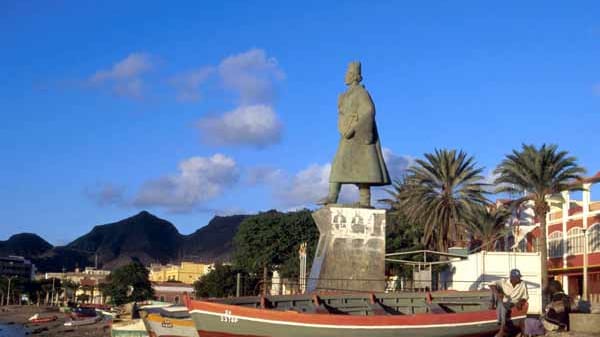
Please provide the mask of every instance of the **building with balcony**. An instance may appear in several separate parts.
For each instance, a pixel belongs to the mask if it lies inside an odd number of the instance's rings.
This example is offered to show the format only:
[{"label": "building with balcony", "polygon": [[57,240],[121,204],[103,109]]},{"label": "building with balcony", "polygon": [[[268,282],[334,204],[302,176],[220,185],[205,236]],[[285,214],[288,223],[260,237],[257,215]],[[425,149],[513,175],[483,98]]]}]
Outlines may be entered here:
[{"label": "building with balcony", "polygon": [[78,268],[71,272],[52,272],[43,274],[45,279],[54,279],[67,280],[75,283],[79,285],[75,292],[75,297],[79,297],[81,295],[87,295],[87,302],[95,304],[103,304],[106,299],[100,288],[100,284],[104,282],[111,272],[108,270],[97,269],[92,267],[86,267],[83,271]]},{"label": "building with balcony", "polygon": [[[600,201],[593,201],[592,192],[594,185],[600,187],[600,171],[596,175],[586,178],[572,186],[573,190],[562,191],[547,198],[550,209],[546,217],[548,258],[547,264],[550,277],[561,282],[570,296],[574,297],[583,295],[583,283],[584,255],[587,247],[588,289],[588,295],[600,294]],[[512,224],[514,231],[505,246],[514,250],[526,252],[537,251],[540,236],[539,221],[533,211],[532,205],[523,209],[517,220]]]},{"label": "building with balcony", "polygon": [[35,277],[36,269],[35,265],[28,260],[23,257],[19,256],[14,256],[10,255],[12,256],[0,257],[0,277],[15,277],[27,279],[31,280]]},{"label": "building with balcony", "polygon": [[194,298],[194,289],[191,285],[179,283],[165,282],[152,282],[152,288],[154,289],[155,299],[162,302],[167,302],[175,304],[179,304],[183,303],[183,299],[186,294]]}]

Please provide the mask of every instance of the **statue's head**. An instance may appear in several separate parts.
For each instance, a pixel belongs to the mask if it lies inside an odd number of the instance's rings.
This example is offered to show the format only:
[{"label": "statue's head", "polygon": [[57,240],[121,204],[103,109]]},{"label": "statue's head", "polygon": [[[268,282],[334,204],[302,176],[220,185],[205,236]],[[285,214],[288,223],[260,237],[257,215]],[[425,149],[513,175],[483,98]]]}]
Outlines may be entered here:
[{"label": "statue's head", "polygon": [[361,68],[361,63],[357,61],[355,62],[351,62],[348,66],[348,68],[345,77],[345,84],[349,85],[354,84],[360,83],[362,81]]}]

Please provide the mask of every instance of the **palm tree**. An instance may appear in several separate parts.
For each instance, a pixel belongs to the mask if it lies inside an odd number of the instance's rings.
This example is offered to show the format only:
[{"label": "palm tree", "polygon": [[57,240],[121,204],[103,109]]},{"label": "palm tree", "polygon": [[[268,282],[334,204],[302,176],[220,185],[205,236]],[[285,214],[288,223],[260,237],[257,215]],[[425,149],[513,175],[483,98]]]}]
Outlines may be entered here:
[{"label": "palm tree", "polygon": [[41,288],[45,295],[44,304],[48,305],[50,302],[50,297],[53,287],[52,289],[52,284],[45,281],[41,286]]},{"label": "palm tree", "polygon": [[81,285],[81,290],[82,290],[84,295],[88,295],[87,294],[89,291],[90,293],[87,298],[88,299],[92,299],[93,301],[94,286],[85,284],[87,285]]},{"label": "palm tree", "polygon": [[512,150],[499,165],[494,172],[499,177],[494,181],[497,186],[496,192],[523,193],[523,197],[513,202],[517,205],[529,200],[533,200],[535,214],[540,223],[540,229],[539,248],[541,259],[542,289],[546,287],[548,280],[546,238],[547,240],[546,223],[546,218],[549,208],[546,198],[552,194],[568,189],[570,184],[581,177],[585,170],[577,164],[575,157],[569,155],[567,151],[559,151],[557,146],[544,144],[538,148],[536,146],[523,144],[521,150]]},{"label": "palm tree", "polygon": [[7,281],[4,277],[0,277],[0,306],[2,306],[6,303],[5,298],[7,295],[8,282]]},{"label": "palm tree", "polygon": [[64,289],[65,302],[69,302],[70,301],[75,302],[76,298],[76,293],[79,288],[79,284],[71,280],[67,279],[62,282],[63,291]]},{"label": "palm tree", "polygon": [[506,226],[507,221],[511,214],[507,209],[500,207],[498,208],[489,206],[487,207],[478,207],[469,216],[467,220],[467,230],[471,233],[472,239],[479,241],[479,246],[473,250],[483,249],[493,251],[495,242],[506,235],[510,231]]},{"label": "palm tree", "polygon": [[445,149],[437,150],[433,153],[424,154],[425,159],[417,159],[414,165],[408,168],[403,186],[398,186],[391,193],[395,200],[393,206],[402,211],[409,221],[421,225],[424,231],[423,244],[432,246],[441,251],[446,251],[451,243],[460,237],[468,215],[474,208],[479,207],[487,203],[484,179],[481,174],[483,169],[477,166],[473,157],[468,156],[465,152]]}]

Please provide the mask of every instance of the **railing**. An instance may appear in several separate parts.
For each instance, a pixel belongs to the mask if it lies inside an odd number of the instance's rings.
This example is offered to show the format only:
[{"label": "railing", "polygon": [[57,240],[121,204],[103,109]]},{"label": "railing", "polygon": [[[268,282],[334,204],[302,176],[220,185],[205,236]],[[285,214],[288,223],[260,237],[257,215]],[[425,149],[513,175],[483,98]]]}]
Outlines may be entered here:
[{"label": "railing", "polygon": [[[367,289],[384,289],[385,293],[406,292],[421,292],[449,290],[451,288],[456,288],[459,284],[466,285],[459,288],[467,288],[474,291],[486,287],[490,280],[481,279],[477,280],[454,280],[424,279],[418,280],[385,278],[387,279],[347,279],[343,278],[333,279],[316,279],[306,278],[306,284],[310,284],[316,282],[318,291],[327,292],[375,292]],[[241,277],[240,296],[256,296],[265,293],[271,295],[291,295],[302,294],[300,283],[297,279],[284,279],[280,281],[268,281],[264,282],[255,278]]]}]

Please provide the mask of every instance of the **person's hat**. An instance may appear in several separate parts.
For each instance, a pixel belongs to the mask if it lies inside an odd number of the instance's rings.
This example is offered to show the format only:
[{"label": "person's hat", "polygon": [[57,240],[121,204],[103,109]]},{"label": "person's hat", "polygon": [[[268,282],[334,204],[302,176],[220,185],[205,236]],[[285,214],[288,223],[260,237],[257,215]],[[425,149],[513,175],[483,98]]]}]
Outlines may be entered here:
[{"label": "person's hat", "polygon": [[510,277],[517,278],[521,278],[521,273],[519,269],[512,269],[510,272]]}]

